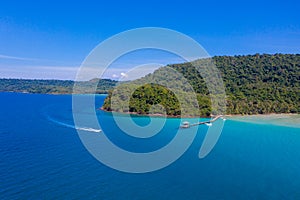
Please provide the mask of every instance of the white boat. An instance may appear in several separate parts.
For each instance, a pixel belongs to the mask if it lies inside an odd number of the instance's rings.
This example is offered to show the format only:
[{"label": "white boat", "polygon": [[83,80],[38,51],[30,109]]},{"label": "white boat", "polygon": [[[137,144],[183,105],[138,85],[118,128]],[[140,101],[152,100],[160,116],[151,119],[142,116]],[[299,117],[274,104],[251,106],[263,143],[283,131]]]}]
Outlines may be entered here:
[{"label": "white boat", "polygon": [[184,128],[189,128],[190,127],[190,123],[186,121],[184,121],[182,125],[179,127]]}]

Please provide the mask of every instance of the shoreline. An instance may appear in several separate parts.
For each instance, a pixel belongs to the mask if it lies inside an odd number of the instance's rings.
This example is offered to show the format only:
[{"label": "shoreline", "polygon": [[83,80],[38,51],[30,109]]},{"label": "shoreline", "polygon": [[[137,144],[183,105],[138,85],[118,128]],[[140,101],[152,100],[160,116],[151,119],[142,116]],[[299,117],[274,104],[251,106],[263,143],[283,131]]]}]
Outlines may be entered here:
[{"label": "shoreline", "polygon": [[36,93],[24,91],[23,92],[21,91],[0,91],[0,93],[12,93],[27,94],[34,94],[49,95],[108,95],[108,93],[95,93],[97,94],[91,93]]},{"label": "shoreline", "polygon": [[[108,113],[112,113],[113,112],[122,115],[133,115],[137,117],[147,117],[170,118],[188,118],[192,119],[201,118],[209,119],[213,117],[214,116],[201,116],[197,117],[193,116],[186,116],[180,117],[182,116],[177,116],[158,114],[139,114],[135,112],[125,112],[107,111],[101,107],[96,110],[101,110]],[[272,117],[287,116],[300,116],[300,113],[270,113],[266,114],[255,114],[251,115],[233,114],[225,114],[222,116],[232,119],[240,117],[269,117],[274,116]]]},{"label": "shoreline", "polygon": [[[139,114],[135,112],[124,112],[108,111],[106,110],[101,107],[96,110],[100,110],[108,113],[114,113],[112,112],[122,115],[132,115],[136,117],[149,117],[166,118],[180,118],[182,117],[180,116],[167,115],[159,114]],[[199,117],[201,118],[205,118],[209,119],[211,117],[203,116],[196,117],[190,116],[185,116],[181,118],[199,118]]]},{"label": "shoreline", "polygon": [[[224,115],[222,116],[231,121],[259,124],[264,125],[272,125],[288,127],[295,128],[300,128],[300,114],[298,113],[268,113],[270,114],[266,114],[244,115],[239,114],[233,115]],[[150,115],[144,114],[129,113],[111,111],[107,111],[100,108],[96,110],[101,110],[107,113],[110,113],[114,112],[119,115],[124,116],[133,115],[133,117],[153,117],[158,118],[177,119],[196,120],[203,119],[208,120],[213,118],[213,116],[209,117],[191,117],[171,116],[167,116],[155,114]]]},{"label": "shoreline", "polygon": [[295,116],[300,115],[300,113],[269,113],[265,114],[253,114],[249,115],[249,114],[244,115],[240,114],[227,114],[223,116],[231,118],[238,117],[252,117],[257,116],[261,117],[266,116],[264,117],[271,116]]}]

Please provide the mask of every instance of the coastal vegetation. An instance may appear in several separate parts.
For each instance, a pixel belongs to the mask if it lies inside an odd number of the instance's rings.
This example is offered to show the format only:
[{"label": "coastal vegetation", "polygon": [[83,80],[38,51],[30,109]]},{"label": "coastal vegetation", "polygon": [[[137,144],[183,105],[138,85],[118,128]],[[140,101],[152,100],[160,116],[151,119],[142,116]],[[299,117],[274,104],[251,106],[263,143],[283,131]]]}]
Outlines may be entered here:
[{"label": "coastal vegetation", "polygon": [[[224,83],[226,94],[226,114],[257,114],[280,113],[300,113],[300,54],[254,54],[256,55],[236,56],[216,56],[211,59],[220,72]],[[140,114],[151,114],[153,111],[153,106],[159,104],[165,109],[156,109],[155,113],[176,116],[181,114],[183,108],[180,105],[176,96],[185,99],[185,101],[191,101],[189,94],[193,92],[186,86],[190,84],[196,94],[199,107],[196,111],[191,108],[188,115],[195,115],[208,116],[212,113],[211,105],[210,94],[204,80],[194,66],[207,63],[206,58],[189,63],[174,64],[163,67],[148,75],[138,80],[127,83],[120,84],[114,91],[110,91],[103,105],[103,109],[108,111],[127,112],[132,112]],[[174,70],[183,76],[188,83],[182,81],[182,77],[174,76],[175,73],[171,73],[170,69]],[[171,81],[172,83],[168,89],[164,86],[168,85]],[[125,102],[129,100],[129,107]],[[173,95],[175,90],[178,95]],[[156,76],[160,81],[156,81]],[[113,102],[112,99],[113,93],[114,95]]]},{"label": "coastal vegetation", "polygon": [[[75,82],[71,80],[39,80],[19,79],[0,79],[0,92],[15,92],[32,93],[55,94],[71,94],[73,91],[73,87]],[[101,94],[105,94],[116,85],[117,81],[106,79],[93,79],[89,81],[76,82],[80,87],[80,91],[77,91],[77,93],[87,94],[89,93],[93,93],[92,89],[95,82],[99,82],[97,88],[96,93]]]}]

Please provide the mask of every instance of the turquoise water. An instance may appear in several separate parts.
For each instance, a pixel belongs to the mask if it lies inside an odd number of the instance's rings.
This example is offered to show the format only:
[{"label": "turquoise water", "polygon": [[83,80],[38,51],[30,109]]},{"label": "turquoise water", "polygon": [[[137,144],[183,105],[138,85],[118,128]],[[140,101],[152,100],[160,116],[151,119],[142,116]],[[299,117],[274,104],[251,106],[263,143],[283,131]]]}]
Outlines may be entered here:
[{"label": "turquoise water", "polygon": [[[83,146],[74,127],[72,116],[72,100],[70,95],[49,95],[6,93],[0,93],[0,199],[146,199],[300,199],[300,128],[280,125],[273,123],[257,123],[230,119],[226,121],[221,137],[212,152],[203,159],[198,159],[198,153],[208,126],[201,126],[193,143],[181,158],[166,168],[154,172],[143,174],[130,174],[117,171],[106,166],[97,161]],[[174,137],[179,123],[179,119],[168,119],[166,126],[160,133],[149,139],[130,138],[121,132],[115,124],[110,114],[98,110],[97,114],[100,119],[106,134],[116,144],[125,149],[136,152],[144,152],[151,151],[161,148]],[[139,124],[146,125],[150,119],[146,117],[138,117],[134,120]],[[89,128],[87,134],[99,134],[97,127],[78,127],[82,128]],[[98,95],[96,107],[100,107],[105,97]]]}]

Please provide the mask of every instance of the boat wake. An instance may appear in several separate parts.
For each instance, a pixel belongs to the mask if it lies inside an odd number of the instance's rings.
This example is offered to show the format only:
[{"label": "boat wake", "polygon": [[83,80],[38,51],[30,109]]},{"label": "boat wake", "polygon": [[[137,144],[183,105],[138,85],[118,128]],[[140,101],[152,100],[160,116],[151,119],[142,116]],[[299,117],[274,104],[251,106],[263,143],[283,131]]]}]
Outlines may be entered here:
[{"label": "boat wake", "polygon": [[91,132],[97,132],[97,133],[101,132],[101,129],[96,129],[88,127],[78,127],[74,125],[69,124],[59,121],[56,120],[48,116],[47,115],[47,119],[52,122],[62,126],[78,130],[86,131]]},{"label": "boat wake", "polygon": [[212,123],[205,123],[205,125],[210,126],[208,127],[212,126]]}]

